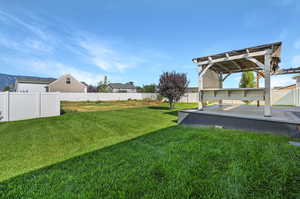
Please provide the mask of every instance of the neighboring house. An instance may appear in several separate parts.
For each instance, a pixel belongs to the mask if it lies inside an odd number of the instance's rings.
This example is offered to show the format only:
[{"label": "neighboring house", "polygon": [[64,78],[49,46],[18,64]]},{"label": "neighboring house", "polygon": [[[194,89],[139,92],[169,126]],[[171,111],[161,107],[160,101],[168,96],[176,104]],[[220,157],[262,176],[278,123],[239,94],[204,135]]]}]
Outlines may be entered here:
[{"label": "neighboring house", "polygon": [[15,87],[15,91],[18,92],[47,92],[47,88],[49,84],[55,81],[57,79],[51,78],[46,78],[28,77],[20,77],[16,78]]},{"label": "neighboring house", "polygon": [[189,87],[186,89],[186,93],[197,93],[198,91],[198,87]]},{"label": "neighboring house", "polygon": [[74,78],[72,75],[68,74],[62,76],[56,80],[52,82],[48,85],[48,91],[51,92],[87,92],[87,86],[83,83]]},{"label": "neighboring house", "polygon": [[30,77],[26,77],[16,78],[15,87],[15,91],[18,92],[87,92],[87,88],[86,84],[79,81],[69,74],[66,74],[57,79],[51,78],[44,78]]},{"label": "neighboring house", "polygon": [[134,85],[127,83],[126,84],[120,83],[109,83],[107,89],[109,92],[118,93],[136,93],[137,91],[136,87]]}]

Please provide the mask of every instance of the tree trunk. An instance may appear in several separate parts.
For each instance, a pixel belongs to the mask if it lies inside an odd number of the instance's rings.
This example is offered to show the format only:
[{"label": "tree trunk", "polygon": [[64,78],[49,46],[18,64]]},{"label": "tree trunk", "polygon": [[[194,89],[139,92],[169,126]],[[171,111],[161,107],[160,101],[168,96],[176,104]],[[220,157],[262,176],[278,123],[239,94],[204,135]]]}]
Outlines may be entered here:
[{"label": "tree trunk", "polygon": [[169,98],[169,108],[172,109],[174,108],[174,104],[173,100],[170,100]]}]

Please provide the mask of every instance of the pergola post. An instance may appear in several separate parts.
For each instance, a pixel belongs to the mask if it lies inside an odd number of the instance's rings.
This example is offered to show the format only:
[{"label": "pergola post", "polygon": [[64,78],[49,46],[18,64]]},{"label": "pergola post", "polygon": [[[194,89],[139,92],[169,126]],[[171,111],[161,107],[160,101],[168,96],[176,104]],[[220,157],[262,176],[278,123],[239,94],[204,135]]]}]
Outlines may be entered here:
[{"label": "pergola post", "polygon": [[[219,88],[223,88],[223,76],[221,72],[219,75]],[[221,100],[219,100],[218,103],[221,108],[223,101]]]},{"label": "pergola post", "polygon": [[270,73],[271,63],[271,54],[268,50],[266,54],[265,53],[264,68],[264,72],[265,78],[264,76],[265,86],[265,98],[264,115],[266,117],[271,117],[271,83]]},{"label": "pergola post", "polygon": [[[256,74],[256,88],[259,88],[259,82],[260,76],[258,72]],[[258,99],[257,101],[257,107],[261,106],[260,105],[260,101]]]},{"label": "pergola post", "polygon": [[203,108],[204,104],[201,90],[203,89],[203,75],[201,75],[204,69],[204,66],[202,65],[198,65],[198,93],[199,97],[198,106],[198,110],[203,110]]}]

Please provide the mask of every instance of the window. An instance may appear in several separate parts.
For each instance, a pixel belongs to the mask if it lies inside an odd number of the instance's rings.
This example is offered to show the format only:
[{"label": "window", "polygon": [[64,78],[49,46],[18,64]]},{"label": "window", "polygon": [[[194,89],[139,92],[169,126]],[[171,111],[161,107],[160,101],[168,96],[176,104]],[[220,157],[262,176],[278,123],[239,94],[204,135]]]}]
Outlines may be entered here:
[{"label": "window", "polygon": [[70,78],[66,78],[66,84],[70,84],[71,83],[71,79]]}]

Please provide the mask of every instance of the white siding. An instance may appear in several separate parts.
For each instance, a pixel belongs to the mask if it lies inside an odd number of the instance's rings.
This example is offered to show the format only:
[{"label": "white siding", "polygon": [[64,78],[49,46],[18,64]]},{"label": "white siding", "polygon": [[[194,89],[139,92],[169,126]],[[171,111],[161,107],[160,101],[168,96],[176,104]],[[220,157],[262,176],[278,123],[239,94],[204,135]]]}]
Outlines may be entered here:
[{"label": "white siding", "polygon": [[116,88],[112,89],[113,94],[114,93],[117,93],[122,92],[120,93],[124,92],[131,93],[136,93],[136,89],[114,89]]},{"label": "white siding", "polygon": [[16,91],[19,92],[46,92],[46,90],[47,84],[38,84],[22,83],[17,83],[16,87]]}]

